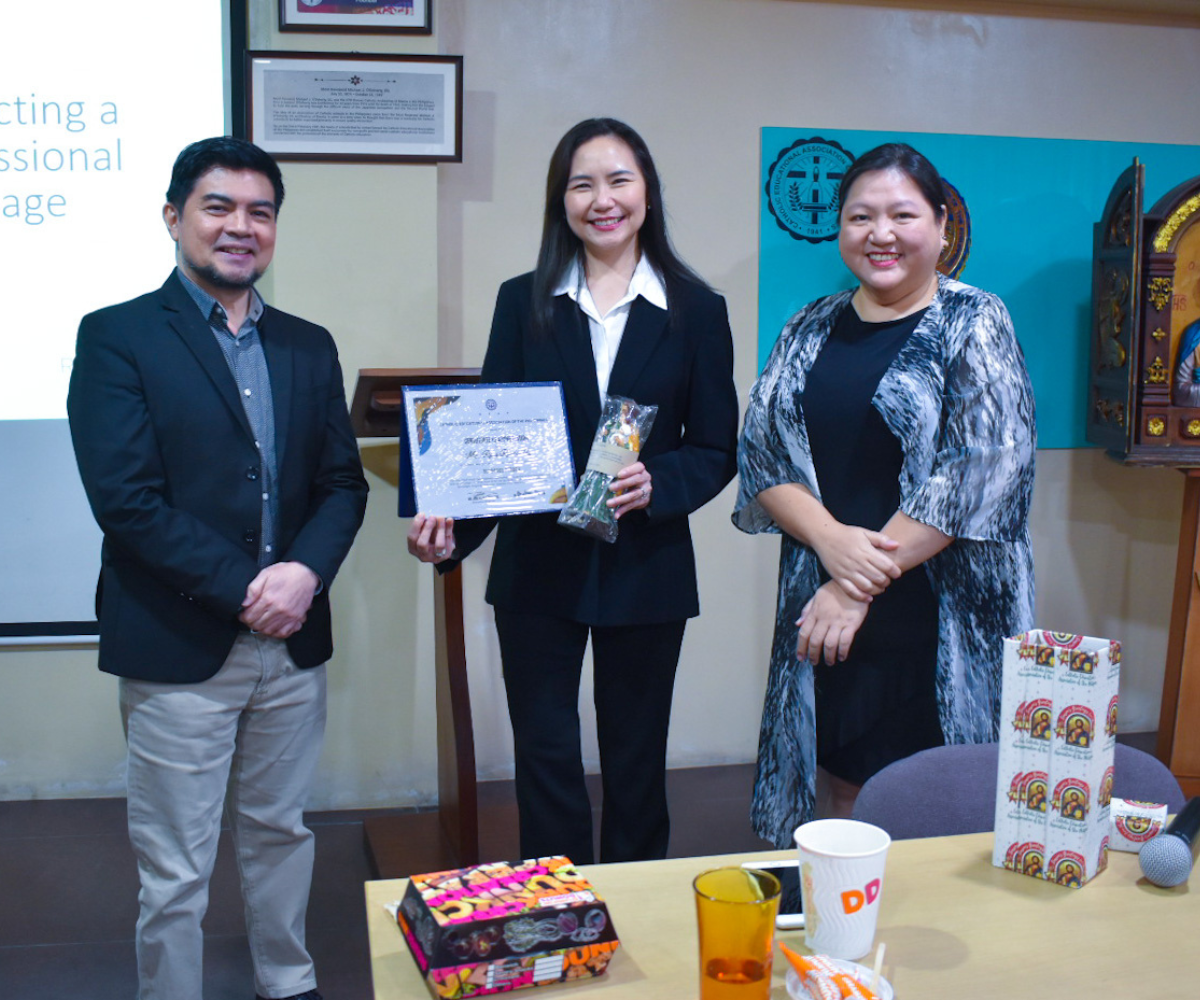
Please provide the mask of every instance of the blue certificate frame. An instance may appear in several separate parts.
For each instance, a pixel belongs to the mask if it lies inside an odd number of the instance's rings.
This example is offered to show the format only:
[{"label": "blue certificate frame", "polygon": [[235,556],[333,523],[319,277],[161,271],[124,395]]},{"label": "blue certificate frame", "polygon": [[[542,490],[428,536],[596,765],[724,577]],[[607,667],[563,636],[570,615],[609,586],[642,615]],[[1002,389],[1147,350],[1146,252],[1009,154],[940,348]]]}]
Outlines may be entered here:
[{"label": "blue certificate frame", "polygon": [[402,470],[401,482],[411,481],[414,512],[464,519],[560,511],[576,483],[561,382],[404,386],[401,454],[408,467]]}]

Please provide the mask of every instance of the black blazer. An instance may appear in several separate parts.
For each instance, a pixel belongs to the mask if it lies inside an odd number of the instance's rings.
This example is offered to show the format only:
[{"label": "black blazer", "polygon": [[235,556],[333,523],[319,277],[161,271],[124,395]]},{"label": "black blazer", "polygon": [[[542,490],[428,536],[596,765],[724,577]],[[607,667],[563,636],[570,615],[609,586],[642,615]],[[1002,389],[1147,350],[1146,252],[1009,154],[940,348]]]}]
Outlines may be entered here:
[{"label": "black blazer", "polygon": [[[633,302],[607,391],[660,407],[640,456],[653,478],[652,506],[621,517],[617,542],[608,544],[557,525],[555,513],[456,522],[457,557],[461,558],[478,546],[498,520],[499,528],[486,595],[489,604],[508,610],[533,610],[593,625],[634,625],[679,620],[699,614],[694,557],[687,516],[719,493],[735,474],[738,407],[732,372],[734,350],[724,298],[700,286],[690,284],[668,290],[669,314],[640,297]],[[584,470],[600,415],[599,392],[586,316],[568,296],[555,297],[553,336],[537,339],[531,328],[532,273],[504,282],[499,292],[481,378],[485,382],[562,381],[576,475]]]},{"label": "black blazer", "polygon": [[[85,490],[104,537],[97,601],[101,670],[131,678],[180,683],[208,679],[221,667],[241,627],[237,618],[247,585],[256,576],[262,506],[259,455],[234,381],[212,331],[174,272],[160,290],[86,316],[80,326],[68,400],[71,433]],[[293,658],[300,667],[317,666],[332,654],[328,590],[363,518],[367,488],[346,409],[341,371],[333,341],[325,329],[268,306],[258,325],[270,374],[275,420],[279,505],[276,545],[280,561],[297,560],[312,568],[324,582],[303,627],[286,642]]]}]

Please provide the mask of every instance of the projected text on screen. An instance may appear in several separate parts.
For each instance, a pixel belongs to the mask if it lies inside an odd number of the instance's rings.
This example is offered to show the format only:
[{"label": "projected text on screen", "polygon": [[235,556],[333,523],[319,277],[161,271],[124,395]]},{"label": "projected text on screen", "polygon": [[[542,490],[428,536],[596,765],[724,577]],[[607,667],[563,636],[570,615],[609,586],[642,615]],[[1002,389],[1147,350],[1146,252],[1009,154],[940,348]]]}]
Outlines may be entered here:
[{"label": "projected text on screen", "polygon": [[62,419],[78,321],[88,311],[142,294],[161,283],[173,266],[173,248],[160,216],[174,156],[190,141],[225,132],[221,4],[210,0],[126,0],[118,8],[85,0],[63,0],[54,4],[6,5],[0,45],[0,289],[7,317],[0,325],[0,420]]}]

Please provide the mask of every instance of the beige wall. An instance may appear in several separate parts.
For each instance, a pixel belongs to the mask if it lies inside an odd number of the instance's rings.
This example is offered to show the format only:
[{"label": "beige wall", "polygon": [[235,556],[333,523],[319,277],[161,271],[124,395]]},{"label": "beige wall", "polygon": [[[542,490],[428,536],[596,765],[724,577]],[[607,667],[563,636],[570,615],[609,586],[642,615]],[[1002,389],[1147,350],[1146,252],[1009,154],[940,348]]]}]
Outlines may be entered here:
[{"label": "beige wall", "polygon": [[[561,132],[581,118],[602,113],[626,118],[646,136],[663,175],[675,239],[684,255],[728,297],[738,350],[737,379],[743,398],[755,375],[759,128],[768,125],[878,129],[1200,143],[1200,121],[1179,116],[1172,95],[1200,90],[1200,31],[765,0],[438,0],[435,39],[396,39],[276,34],[273,0],[253,0],[255,47],[446,52],[465,55],[465,163],[439,166],[284,165],[290,191],[275,265],[264,290],[274,302],[332,327],[349,377],[358,366],[480,363],[496,288],[503,279],[531,267],[536,251],[545,163]],[[434,792],[429,570],[409,564],[393,487],[373,471],[367,523],[334,589],[338,648],[332,668],[330,730],[314,806],[429,803]],[[1121,639],[1125,645],[1122,722],[1130,730],[1156,728],[1181,485],[1177,472],[1123,469],[1092,451],[1040,453],[1034,519],[1041,625]],[[777,541],[740,535],[728,524],[731,489],[694,518],[704,614],[688,627],[669,748],[674,766],[753,759],[772,619]],[[0,653],[0,797],[118,794],[121,750],[113,680],[94,673],[94,652],[82,651]],[[468,642],[481,777],[511,774],[511,752],[490,615],[482,602],[486,552],[467,562]],[[377,442],[366,450],[368,467],[387,472],[395,447]]]}]

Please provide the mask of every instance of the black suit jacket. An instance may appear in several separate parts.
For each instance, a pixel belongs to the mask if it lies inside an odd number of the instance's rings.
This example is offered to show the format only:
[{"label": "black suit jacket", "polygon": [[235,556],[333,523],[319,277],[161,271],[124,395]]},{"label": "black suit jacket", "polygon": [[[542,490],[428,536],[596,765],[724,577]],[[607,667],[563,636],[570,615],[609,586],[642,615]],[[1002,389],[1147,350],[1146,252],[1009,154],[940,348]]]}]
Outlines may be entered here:
[{"label": "black suit jacket", "polygon": [[[554,513],[501,518],[486,597],[497,608],[541,612],[594,625],[650,624],[683,619],[699,614],[694,557],[687,516],[719,493],[735,474],[738,407],[732,372],[732,341],[724,299],[704,287],[688,284],[668,291],[669,314],[640,297],[634,301],[610,377],[608,392],[660,407],[640,456],[653,478],[652,506],[621,517],[617,542],[608,544],[557,525]],[[481,377],[484,382],[562,381],[576,475],[584,470],[600,415],[599,391],[586,317],[568,296],[555,297],[553,336],[537,338],[531,328],[532,274],[526,274],[501,285]],[[495,520],[456,522],[457,555],[461,558],[480,544]]]},{"label": "black suit jacket", "polygon": [[[221,667],[241,627],[237,618],[248,583],[257,575],[262,489],[258,453],[232,374],[205,319],[174,272],[160,290],[86,316],[80,326],[68,400],[71,433],[85,490],[104,537],[97,601],[101,670],[127,677],[166,682],[195,682],[209,678]],[[367,488],[345,405],[342,377],[333,341],[325,329],[268,306],[258,325],[270,376],[274,410],[279,501],[276,547],[279,561],[302,561],[324,582],[303,627],[287,641],[292,657],[301,668],[322,664],[332,653],[328,590],[363,518]]]}]

